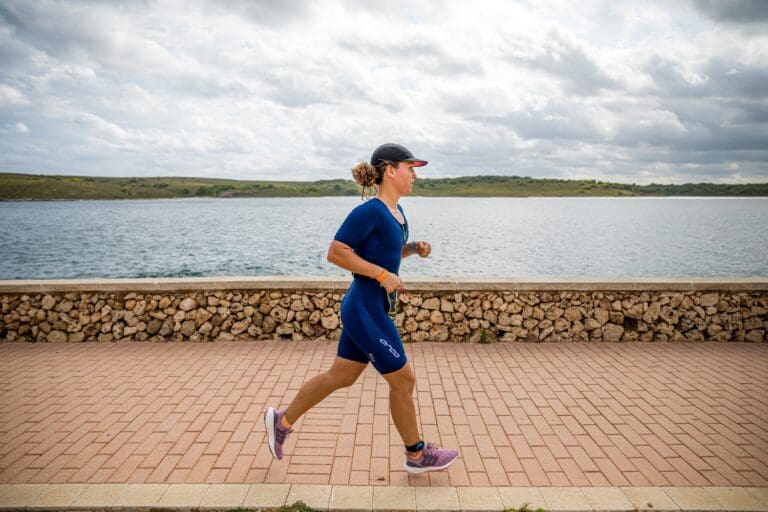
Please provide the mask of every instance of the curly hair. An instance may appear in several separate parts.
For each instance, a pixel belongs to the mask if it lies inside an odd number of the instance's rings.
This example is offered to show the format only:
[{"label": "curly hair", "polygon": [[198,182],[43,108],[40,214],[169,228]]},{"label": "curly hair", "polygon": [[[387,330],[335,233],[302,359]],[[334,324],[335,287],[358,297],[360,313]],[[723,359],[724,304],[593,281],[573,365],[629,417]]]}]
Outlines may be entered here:
[{"label": "curly hair", "polygon": [[376,167],[367,162],[360,162],[351,169],[353,178],[358,185],[362,187],[361,198],[365,198],[365,188],[371,188],[375,185],[380,185],[383,180],[383,176],[387,166],[390,165],[397,166],[394,163],[386,161],[382,161]]}]

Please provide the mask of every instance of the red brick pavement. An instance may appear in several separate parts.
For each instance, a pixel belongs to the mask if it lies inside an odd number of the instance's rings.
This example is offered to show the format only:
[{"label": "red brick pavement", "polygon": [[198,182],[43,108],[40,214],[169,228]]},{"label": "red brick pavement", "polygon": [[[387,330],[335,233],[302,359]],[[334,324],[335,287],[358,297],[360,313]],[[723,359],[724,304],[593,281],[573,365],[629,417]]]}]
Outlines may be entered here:
[{"label": "red brick pavement", "polygon": [[768,345],[732,343],[643,344],[574,343],[481,345],[426,343],[406,345],[417,374],[416,396],[424,438],[461,449],[461,459],[447,472],[411,477],[402,470],[402,444],[388,414],[388,386],[370,367],[352,387],[335,392],[298,422],[297,433],[290,437],[284,462],[271,460],[261,419],[266,405],[285,407],[306,379],[329,367],[335,355],[335,342],[240,342],[206,343],[0,344],[0,483],[149,482],[188,483],[311,483],[360,485],[505,486],[768,486]]}]

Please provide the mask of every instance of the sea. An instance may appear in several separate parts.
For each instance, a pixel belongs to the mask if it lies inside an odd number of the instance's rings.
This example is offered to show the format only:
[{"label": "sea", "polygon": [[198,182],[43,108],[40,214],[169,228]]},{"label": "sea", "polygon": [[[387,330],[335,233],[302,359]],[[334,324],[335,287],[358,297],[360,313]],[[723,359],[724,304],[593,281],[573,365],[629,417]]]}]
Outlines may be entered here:
[{"label": "sea", "polygon": [[[429,258],[411,257],[401,261],[400,278],[497,278],[768,277],[768,198],[698,197],[629,198],[581,197],[478,198],[454,197],[404,197],[399,200],[409,222],[409,240],[429,241],[433,249]],[[0,279],[123,278],[214,276],[306,276],[349,277],[349,272],[326,261],[327,250],[340,224],[362,200],[360,196],[305,198],[208,198],[141,200],[22,201],[0,202]]]}]

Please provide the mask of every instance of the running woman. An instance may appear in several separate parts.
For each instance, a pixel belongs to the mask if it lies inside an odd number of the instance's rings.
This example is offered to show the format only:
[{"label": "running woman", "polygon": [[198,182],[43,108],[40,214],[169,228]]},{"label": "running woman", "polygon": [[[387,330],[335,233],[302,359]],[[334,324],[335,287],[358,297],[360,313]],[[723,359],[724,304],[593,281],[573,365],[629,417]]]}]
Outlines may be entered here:
[{"label": "running woman", "polygon": [[457,450],[443,449],[430,442],[425,445],[419,435],[413,397],[415,374],[407,359],[398,331],[388,313],[394,308],[397,292],[406,292],[398,273],[401,259],[416,254],[425,259],[431,252],[430,243],[422,241],[408,243],[408,225],[403,209],[398,203],[401,197],[410,193],[416,176],[414,168],[426,165],[426,161],[416,158],[404,146],[389,143],[378,147],[372,154],[370,163],[360,163],[352,169],[353,178],[363,189],[377,185],[376,196],[367,200],[352,210],[339,228],[328,250],[328,261],[353,273],[353,281],[342,302],[340,312],[343,327],[334,362],[329,370],[306,381],[287,409],[278,411],[269,406],[264,416],[270,451],[276,459],[283,459],[283,446],[295,423],[303,414],[335,390],[352,385],[370,362],[390,385],[390,413],[405,446],[404,470],[413,473],[444,470],[458,458]]}]

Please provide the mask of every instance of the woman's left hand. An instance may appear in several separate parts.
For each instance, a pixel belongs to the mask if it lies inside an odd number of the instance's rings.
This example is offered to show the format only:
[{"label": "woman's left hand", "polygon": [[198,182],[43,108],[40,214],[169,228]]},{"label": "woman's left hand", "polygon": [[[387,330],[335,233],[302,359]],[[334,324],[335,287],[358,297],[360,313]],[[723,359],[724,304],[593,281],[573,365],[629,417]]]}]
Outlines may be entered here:
[{"label": "woman's left hand", "polygon": [[415,244],[416,253],[421,257],[424,258],[428,257],[431,252],[431,246],[428,242],[424,241],[416,241]]}]

